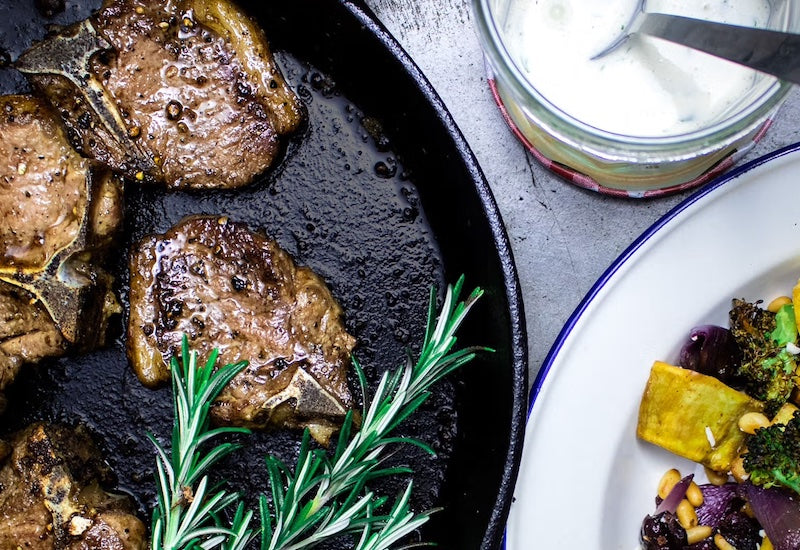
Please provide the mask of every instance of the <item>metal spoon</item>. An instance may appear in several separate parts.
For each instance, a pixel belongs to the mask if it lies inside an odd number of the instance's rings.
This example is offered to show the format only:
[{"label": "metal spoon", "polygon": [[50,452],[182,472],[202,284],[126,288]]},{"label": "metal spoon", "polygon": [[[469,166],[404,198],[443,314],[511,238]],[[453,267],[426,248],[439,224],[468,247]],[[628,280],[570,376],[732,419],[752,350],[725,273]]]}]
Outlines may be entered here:
[{"label": "metal spoon", "polygon": [[633,33],[641,33],[660,38],[717,56],[796,84],[800,84],[800,34],[791,33],[725,24],[674,15],[645,12],[645,0],[639,0],[636,10],[618,38],[591,59],[595,60],[605,56],[628,40]]}]

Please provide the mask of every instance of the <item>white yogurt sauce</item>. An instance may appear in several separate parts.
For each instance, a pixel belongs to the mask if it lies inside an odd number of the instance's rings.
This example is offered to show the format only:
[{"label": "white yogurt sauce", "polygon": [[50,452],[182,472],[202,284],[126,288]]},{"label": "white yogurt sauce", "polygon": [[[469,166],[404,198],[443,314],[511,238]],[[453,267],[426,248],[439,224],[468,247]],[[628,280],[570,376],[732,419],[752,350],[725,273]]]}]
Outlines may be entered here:
[{"label": "white yogurt sauce", "polygon": [[[528,80],[547,100],[572,117],[602,130],[631,136],[650,137],[677,135],[697,130],[726,117],[757,81],[766,84],[768,79],[751,70],[717,58],[651,37],[635,35],[621,48],[598,60],[590,60],[617,37],[635,9],[636,0],[512,0],[505,28],[505,39],[511,55]],[[675,14],[747,26],[766,26],[770,15],[770,0],[649,0],[647,11]]]}]

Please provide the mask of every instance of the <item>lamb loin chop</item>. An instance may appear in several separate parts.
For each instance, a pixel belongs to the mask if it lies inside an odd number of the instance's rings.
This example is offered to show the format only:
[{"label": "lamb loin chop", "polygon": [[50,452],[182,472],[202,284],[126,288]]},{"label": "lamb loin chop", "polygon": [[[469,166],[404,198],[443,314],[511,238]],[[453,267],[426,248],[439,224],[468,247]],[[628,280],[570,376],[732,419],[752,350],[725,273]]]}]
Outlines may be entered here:
[{"label": "lamb loin chop", "polygon": [[273,59],[262,30],[250,18],[227,0],[108,0],[94,16],[31,48],[16,63],[65,118],[76,148],[132,179],[160,182],[171,188],[232,188],[247,184],[269,167],[281,150],[280,137],[295,130],[303,119],[303,109],[297,97],[287,85]]},{"label": "lamb loin chop", "polygon": [[0,251],[0,392],[12,381],[22,364],[63,354],[68,347],[89,348],[102,343],[109,316],[120,309],[111,289],[111,277],[97,265],[122,219],[122,183],[106,169],[79,155],[70,146],[60,120],[42,100],[28,96],[1,96],[0,101]]},{"label": "lamb loin chop", "polygon": [[34,424],[14,436],[10,442],[2,445],[3,454],[0,469],[0,549],[49,550],[144,550],[146,546],[146,530],[144,524],[135,516],[130,498],[106,492],[102,487],[109,482],[111,477],[92,440],[84,429],[42,424]]},{"label": "lamb loin chop", "polygon": [[147,237],[135,247],[131,257],[130,314],[128,332],[128,355],[138,376],[147,386],[155,386],[169,379],[166,360],[179,352],[183,335],[187,334],[192,348],[206,358],[214,348],[219,349],[222,364],[246,360],[250,363],[221,393],[211,412],[218,422],[253,427],[279,426],[308,427],[317,441],[326,442],[352,403],[347,384],[347,369],[356,340],[345,331],[342,310],[321,278],[308,268],[296,266],[290,256],[273,240],[225,218],[199,216],[186,218],[163,235]]},{"label": "lamb loin chop", "polygon": [[[58,356],[66,350],[67,343],[43,305],[32,298],[31,294],[21,289],[0,281],[0,391],[4,390],[15,378],[24,364],[36,363],[47,357]],[[0,410],[5,409],[5,399],[0,393]]]}]

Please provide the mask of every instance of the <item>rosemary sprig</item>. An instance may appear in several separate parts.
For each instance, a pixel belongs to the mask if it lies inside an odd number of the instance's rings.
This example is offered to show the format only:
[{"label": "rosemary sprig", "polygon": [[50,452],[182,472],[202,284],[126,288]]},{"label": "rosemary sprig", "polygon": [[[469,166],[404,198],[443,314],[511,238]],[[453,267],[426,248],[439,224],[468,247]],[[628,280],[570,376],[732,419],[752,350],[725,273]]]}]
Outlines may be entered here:
[{"label": "rosemary sprig", "polygon": [[221,514],[239,500],[239,495],[209,485],[207,470],[222,458],[237,449],[240,445],[228,442],[215,445],[206,451],[205,446],[220,435],[234,433],[250,433],[247,429],[230,427],[210,428],[208,415],[211,404],[225,385],[246,366],[247,362],[225,365],[215,371],[218,352],[214,349],[205,365],[197,366],[197,352],[189,352],[188,339],[184,337],[182,343],[181,362],[173,357],[170,364],[174,405],[174,420],[171,451],[165,450],[152,434],[147,434],[158,453],[157,468],[158,500],[152,516],[151,550],[177,550],[193,548],[235,550],[242,550],[255,535],[249,527],[252,511],[245,512],[243,504],[239,503],[230,526],[222,524]]},{"label": "rosemary sprig", "polygon": [[[464,280],[463,275],[453,287],[448,287],[440,315],[436,320],[435,291],[431,289],[426,332],[419,359],[414,363],[410,357],[405,365],[390,373],[384,373],[369,407],[364,395],[365,411],[360,429],[355,430],[352,412],[346,416],[334,454],[330,458],[322,449],[311,450],[306,432],[294,471],[273,456],[266,459],[272,493],[272,514],[265,496],[261,498],[262,550],[297,550],[311,547],[326,539],[345,533],[361,534],[355,549],[360,550],[383,550],[427,521],[431,513],[414,514],[409,511],[408,502],[412,487],[410,483],[386,516],[374,514],[387,500],[368,491],[367,484],[378,477],[411,472],[406,468],[382,468],[390,446],[398,442],[412,443],[434,455],[434,450],[420,440],[392,437],[391,433],[429,397],[429,388],[446,375],[473,359],[478,351],[489,349],[473,347],[451,352],[456,342],[455,332],[472,306],[483,292],[476,288],[464,302],[458,302]],[[360,365],[354,360],[363,393],[366,387],[365,375]]]},{"label": "rosemary sprig", "polygon": [[[475,357],[476,352],[489,349],[474,347],[451,352],[456,342],[455,333],[482,291],[476,288],[466,300],[458,302],[464,278],[448,289],[440,315],[436,318],[435,291],[431,290],[425,339],[416,364],[409,357],[405,365],[382,376],[372,400],[368,404],[366,376],[357,360],[353,359],[366,405],[360,429],[356,429],[352,411],[346,415],[334,454],[311,448],[308,430],[303,435],[299,456],[294,470],[273,456],[266,457],[272,498],[271,504],[263,494],[260,500],[261,550],[299,550],[343,534],[352,534],[356,550],[385,550],[428,521],[433,511],[413,513],[408,506],[413,486],[411,482],[385,513],[379,513],[389,500],[368,490],[369,483],[378,478],[412,471],[404,467],[383,467],[391,446],[397,443],[411,443],[434,455],[433,449],[420,440],[392,436],[393,430],[427,400],[430,386]],[[151,434],[147,434],[158,451],[157,469],[158,499],[152,520],[151,550],[205,549],[242,550],[257,536],[249,526],[253,512],[246,510],[238,495],[217,487],[209,487],[208,468],[239,447],[236,443],[222,443],[205,450],[209,443],[223,433],[249,433],[248,429],[227,427],[210,429],[208,415],[212,402],[227,383],[244,368],[246,362],[226,365],[214,371],[218,353],[214,350],[204,366],[197,366],[197,354],[189,351],[188,341],[184,336],[180,363],[175,357],[171,361],[175,424],[173,428],[171,452],[167,452]],[[222,517],[234,504],[238,504],[230,524],[226,526]]]}]

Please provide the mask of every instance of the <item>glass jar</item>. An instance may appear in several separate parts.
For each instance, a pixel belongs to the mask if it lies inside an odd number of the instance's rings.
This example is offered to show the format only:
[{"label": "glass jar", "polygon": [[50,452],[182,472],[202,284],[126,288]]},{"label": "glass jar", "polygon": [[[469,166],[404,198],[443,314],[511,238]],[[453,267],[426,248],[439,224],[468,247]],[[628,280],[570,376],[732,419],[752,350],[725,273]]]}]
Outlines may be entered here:
[{"label": "glass jar", "polygon": [[[559,175],[583,187],[614,195],[641,197],[670,193],[703,183],[731,166],[763,135],[793,85],[757,73],[752,85],[725,116],[689,132],[655,136],[628,135],[594,126],[570,115],[542,94],[529,80],[507,43],[509,25],[518,14],[512,9],[514,5],[534,0],[473,0],[473,8],[486,56],[491,87],[502,113],[516,134],[536,158]],[[791,30],[800,28],[797,6],[790,0],[771,0],[768,28]],[[596,0],[572,0],[573,3],[592,2]],[[591,90],[586,90],[587,100],[591,101]],[[558,0],[552,3],[567,3],[571,0]]]}]

